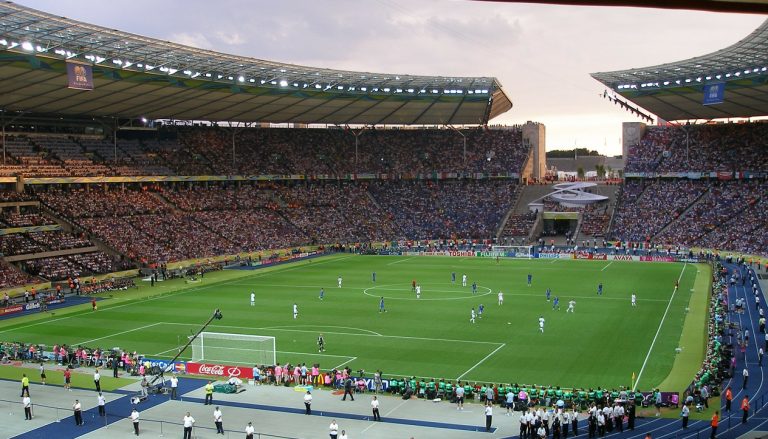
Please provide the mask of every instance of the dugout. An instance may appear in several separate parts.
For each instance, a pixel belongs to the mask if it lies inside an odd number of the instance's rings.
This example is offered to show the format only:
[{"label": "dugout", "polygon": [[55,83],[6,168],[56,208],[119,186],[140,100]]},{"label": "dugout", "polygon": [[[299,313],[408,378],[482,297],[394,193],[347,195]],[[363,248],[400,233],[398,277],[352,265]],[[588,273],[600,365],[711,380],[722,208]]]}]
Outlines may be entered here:
[{"label": "dugout", "polygon": [[566,235],[573,236],[577,227],[579,216],[579,212],[542,212],[542,231],[544,235],[549,236]]}]

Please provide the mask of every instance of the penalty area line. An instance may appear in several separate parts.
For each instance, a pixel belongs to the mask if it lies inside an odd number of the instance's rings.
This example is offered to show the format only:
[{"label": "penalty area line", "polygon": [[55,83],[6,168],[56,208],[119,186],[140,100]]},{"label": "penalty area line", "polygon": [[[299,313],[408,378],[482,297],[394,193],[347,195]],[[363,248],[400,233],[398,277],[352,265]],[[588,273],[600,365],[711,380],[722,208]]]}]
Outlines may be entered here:
[{"label": "penalty area line", "polygon": [[616,261],[612,261],[610,262],[601,269],[601,271],[604,271],[606,269]]},{"label": "penalty area line", "polygon": [[415,258],[413,257],[408,257],[403,259],[402,259],[392,262],[388,263],[387,265],[389,266],[397,264]]},{"label": "penalty area line", "polygon": [[478,362],[473,366],[458,377],[454,381],[458,381],[477,367],[485,361],[492,356],[502,348],[506,346],[506,343],[503,343],[499,346],[489,354]]},{"label": "penalty area line", "polygon": [[358,357],[354,356],[356,357],[347,357],[350,358],[350,359],[334,367],[333,369],[338,369],[343,366],[357,359]]}]

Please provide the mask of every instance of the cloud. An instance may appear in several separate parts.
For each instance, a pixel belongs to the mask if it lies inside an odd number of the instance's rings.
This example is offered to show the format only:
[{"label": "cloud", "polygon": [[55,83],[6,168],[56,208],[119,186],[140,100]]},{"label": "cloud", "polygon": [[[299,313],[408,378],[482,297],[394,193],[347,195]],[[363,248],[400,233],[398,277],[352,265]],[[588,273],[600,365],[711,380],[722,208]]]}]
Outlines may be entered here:
[{"label": "cloud", "polygon": [[211,49],[214,47],[206,37],[202,34],[198,32],[191,33],[189,32],[182,32],[180,33],[175,33],[170,35],[169,40],[175,43],[181,44],[198,48],[205,49]]}]

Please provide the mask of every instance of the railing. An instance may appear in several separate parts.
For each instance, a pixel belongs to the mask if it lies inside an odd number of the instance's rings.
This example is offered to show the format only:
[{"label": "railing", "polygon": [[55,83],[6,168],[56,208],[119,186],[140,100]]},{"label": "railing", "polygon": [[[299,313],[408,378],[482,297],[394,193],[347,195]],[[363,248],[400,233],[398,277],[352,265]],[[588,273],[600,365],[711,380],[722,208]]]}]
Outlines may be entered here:
[{"label": "railing", "polygon": [[[98,416],[96,406],[92,409],[83,409],[83,419],[86,426],[96,424],[99,428],[116,429],[125,429],[126,433],[133,432],[133,425],[128,416],[110,413],[108,404],[105,416]],[[139,422],[141,434],[155,434],[162,438],[166,435],[176,437],[183,429],[183,422],[177,422],[140,417]],[[47,422],[58,422],[73,416],[73,409],[69,407],[59,407],[33,403],[32,408],[33,419],[40,419]],[[12,415],[16,413],[23,416],[23,407],[20,401],[11,401],[0,398],[0,413],[6,412]],[[193,426],[192,437],[213,437],[216,433],[216,429],[211,427]],[[225,421],[224,425],[225,429],[224,438],[243,438],[245,425],[238,425],[236,430],[227,430]],[[260,432],[254,432],[254,439],[301,439],[296,437],[278,435]],[[115,423],[122,420],[126,421],[126,425],[115,425]]]}]

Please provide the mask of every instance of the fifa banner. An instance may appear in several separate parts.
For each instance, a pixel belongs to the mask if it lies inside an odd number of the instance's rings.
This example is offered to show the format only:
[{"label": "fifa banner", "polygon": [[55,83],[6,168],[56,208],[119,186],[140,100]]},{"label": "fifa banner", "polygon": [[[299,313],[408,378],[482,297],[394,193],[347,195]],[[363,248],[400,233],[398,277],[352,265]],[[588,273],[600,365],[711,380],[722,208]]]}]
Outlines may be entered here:
[{"label": "fifa banner", "polygon": [[66,67],[68,79],[68,87],[72,89],[85,90],[93,90],[94,86],[92,66],[88,64],[83,64],[70,62],[66,62]]},{"label": "fifa banner", "polygon": [[231,377],[235,377],[244,380],[253,379],[253,370],[249,367],[245,367],[225,365],[188,362],[186,364],[186,374],[199,375],[218,377],[226,380]]},{"label": "fifa banner", "polygon": [[722,83],[716,83],[708,84],[704,85],[703,92],[703,105],[710,105],[719,104],[724,102],[724,95],[725,83],[721,82]]},{"label": "fifa banner", "polygon": [[168,373],[168,372],[175,373],[186,373],[186,362],[182,361],[169,362],[168,360],[145,358],[143,360],[143,364],[147,365],[147,364],[151,367],[159,367],[163,372]]}]

